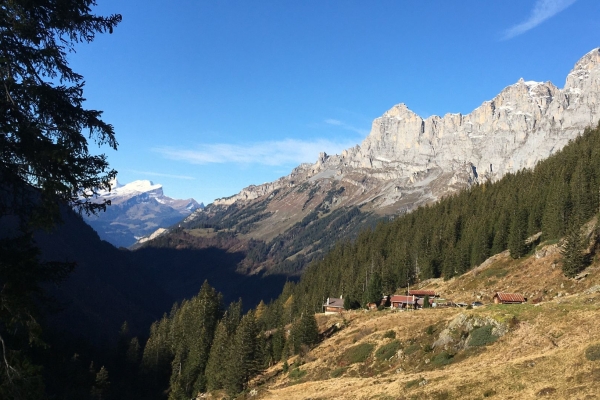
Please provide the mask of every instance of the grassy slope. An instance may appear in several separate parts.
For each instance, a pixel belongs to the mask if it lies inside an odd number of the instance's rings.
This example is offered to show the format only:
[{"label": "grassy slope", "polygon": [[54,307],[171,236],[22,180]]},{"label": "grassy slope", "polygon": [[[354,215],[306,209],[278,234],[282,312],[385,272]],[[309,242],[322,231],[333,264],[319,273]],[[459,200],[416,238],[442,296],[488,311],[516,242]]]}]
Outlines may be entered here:
[{"label": "grassy slope", "polygon": [[[343,317],[318,315],[319,326],[324,329],[337,322],[343,323],[344,328],[302,357],[289,360],[291,373],[283,374],[281,362],[268,370],[252,384],[259,393],[251,398],[270,399],[473,399],[489,398],[508,399],[538,398],[596,398],[600,381],[600,361],[588,361],[583,354],[587,346],[600,341],[600,293],[585,294],[587,289],[600,283],[600,262],[597,258],[586,271],[590,274],[580,282],[563,278],[560,269],[560,255],[555,245],[538,246],[538,253],[522,260],[512,260],[505,254],[497,255],[479,269],[449,281],[432,280],[423,283],[422,287],[435,288],[447,298],[457,301],[473,301],[479,296],[488,304],[494,291],[525,291],[530,298],[541,298],[541,303],[509,306],[489,304],[476,310],[448,309],[435,309],[412,312],[346,312]],[[433,362],[442,349],[427,351],[442,329],[460,313],[489,317],[502,321],[513,321],[509,332],[491,345],[458,352],[449,365],[437,365]],[[377,360],[373,353],[366,361],[348,365],[348,350],[361,343],[374,343],[376,349],[394,340],[383,336],[389,330],[394,330],[404,352],[387,360]]]}]

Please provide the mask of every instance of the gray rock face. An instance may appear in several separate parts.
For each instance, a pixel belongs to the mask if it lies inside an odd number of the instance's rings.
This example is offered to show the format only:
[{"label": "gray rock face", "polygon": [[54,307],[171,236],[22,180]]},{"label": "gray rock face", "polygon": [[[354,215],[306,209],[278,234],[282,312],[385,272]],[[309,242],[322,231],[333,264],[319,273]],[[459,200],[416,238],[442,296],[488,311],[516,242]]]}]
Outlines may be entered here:
[{"label": "gray rock face", "polygon": [[492,326],[491,333],[494,337],[499,338],[505,335],[509,330],[506,323],[502,323],[490,317],[483,317],[461,313],[448,323],[447,327],[440,333],[438,338],[433,344],[433,348],[443,348],[447,350],[451,348],[454,350],[461,350],[468,347],[471,332],[477,328],[488,326]]},{"label": "gray rock face", "polygon": [[214,205],[228,205],[251,200],[268,195],[277,189],[293,186],[306,181],[311,182],[327,179],[342,181],[360,188],[362,193],[371,192],[366,196],[356,196],[355,205],[373,201],[376,208],[410,209],[467,185],[485,180],[497,180],[507,173],[533,167],[537,162],[550,156],[582,132],[585,127],[597,124],[600,117],[600,49],[594,49],[578,61],[567,77],[564,88],[560,89],[550,82],[519,81],[505,89],[493,99],[484,103],[467,115],[447,113],[444,117],[434,116],[423,119],[403,104],[396,105],[374,121],[369,135],[360,145],[343,151],[341,155],[329,156],[322,153],[316,163],[300,165],[288,176],[267,184],[248,187],[231,198],[215,200]]},{"label": "gray rock face", "polygon": [[[232,232],[240,232],[247,238],[262,240],[272,245],[271,251],[287,251],[280,256],[291,260],[298,255],[310,259],[327,250],[332,243],[358,231],[358,224],[386,215],[400,215],[478,182],[498,180],[508,173],[531,167],[561,149],[590,125],[595,126],[600,118],[600,49],[594,49],[579,60],[567,77],[564,87],[560,89],[550,82],[545,83],[519,80],[468,114],[450,114],[423,119],[403,104],[396,105],[373,122],[371,132],[360,145],[344,150],[339,156],[321,153],[314,164],[301,164],[288,175],[266,184],[249,186],[231,197],[216,200],[204,209],[195,211],[182,224],[189,227],[209,225],[225,227]],[[306,241],[302,235],[308,231],[314,242]],[[326,232],[320,232],[323,226],[338,226]],[[343,213],[350,216],[342,221]]]}]

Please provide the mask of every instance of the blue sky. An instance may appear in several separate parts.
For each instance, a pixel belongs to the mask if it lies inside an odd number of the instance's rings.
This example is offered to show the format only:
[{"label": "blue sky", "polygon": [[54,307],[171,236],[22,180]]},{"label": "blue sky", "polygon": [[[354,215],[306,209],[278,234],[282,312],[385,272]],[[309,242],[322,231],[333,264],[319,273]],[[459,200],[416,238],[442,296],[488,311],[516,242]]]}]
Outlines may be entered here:
[{"label": "blue sky", "polygon": [[287,174],[301,162],[315,162],[320,150],[332,154],[360,143],[369,132],[372,120],[400,102],[423,117],[454,112],[468,113],[518,79],[551,81],[561,88],[569,71],[580,57],[600,44],[600,2],[596,0],[415,1],[269,0],[250,1],[210,0],[146,1],[98,0],[97,14],[122,13],[123,21],[112,34],[100,35],[93,44],[80,45],[70,59],[72,67],[86,78],[86,107],[104,110],[104,120],[114,125],[119,143],[118,152],[103,148],[122,183],[144,178],[163,184],[166,195],[178,198],[192,197],[207,204],[219,197],[231,196],[248,185],[269,182]]}]

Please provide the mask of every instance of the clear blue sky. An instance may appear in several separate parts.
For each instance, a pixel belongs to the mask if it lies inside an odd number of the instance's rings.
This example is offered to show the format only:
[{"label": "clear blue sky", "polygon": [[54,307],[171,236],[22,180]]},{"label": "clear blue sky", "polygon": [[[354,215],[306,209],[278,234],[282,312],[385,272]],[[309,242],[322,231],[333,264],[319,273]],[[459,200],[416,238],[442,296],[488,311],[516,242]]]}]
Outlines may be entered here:
[{"label": "clear blue sky", "polygon": [[104,110],[104,120],[115,126],[119,147],[118,151],[105,150],[122,183],[144,178],[163,184],[166,195],[177,198],[192,197],[207,204],[219,197],[231,196],[248,185],[269,182],[287,174],[301,162],[315,163],[319,150],[332,154],[361,142],[370,130],[372,120],[400,102],[424,117],[452,112],[468,113],[518,79],[551,81],[561,88],[569,71],[580,57],[600,44],[600,0],[425,1],[281,0],[244,1],[214,0],[142,1],[98,0],[97,14],[120,13],[124,19],[112,35],[102,34],[91,45],[80,45],[70,59],[72,67],[86,78],[87,107]]}]

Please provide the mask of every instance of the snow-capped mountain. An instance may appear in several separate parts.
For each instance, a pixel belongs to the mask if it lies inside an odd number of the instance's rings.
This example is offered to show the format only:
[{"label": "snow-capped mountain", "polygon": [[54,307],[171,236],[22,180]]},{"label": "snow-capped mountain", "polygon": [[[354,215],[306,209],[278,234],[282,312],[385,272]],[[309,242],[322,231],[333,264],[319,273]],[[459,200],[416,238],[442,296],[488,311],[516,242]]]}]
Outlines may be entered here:
[{"label": "snow-capped mountain", "polygon": [[84,216],[85,221],[96,230],[102,239],[107,241],[118,247],[127,247],[135,243],[138,238],[151,234],[158,229],[168,227],[184,218],[196,210],[205,207],[192,199],[174,199],[164,195],[162,185],[154,183],[148,180],[139,180],[123,185],[114,180],[111,184],[111,190],[101,191],[95,201],[110,200],[111,204],[105,211],[95,216]]}]

